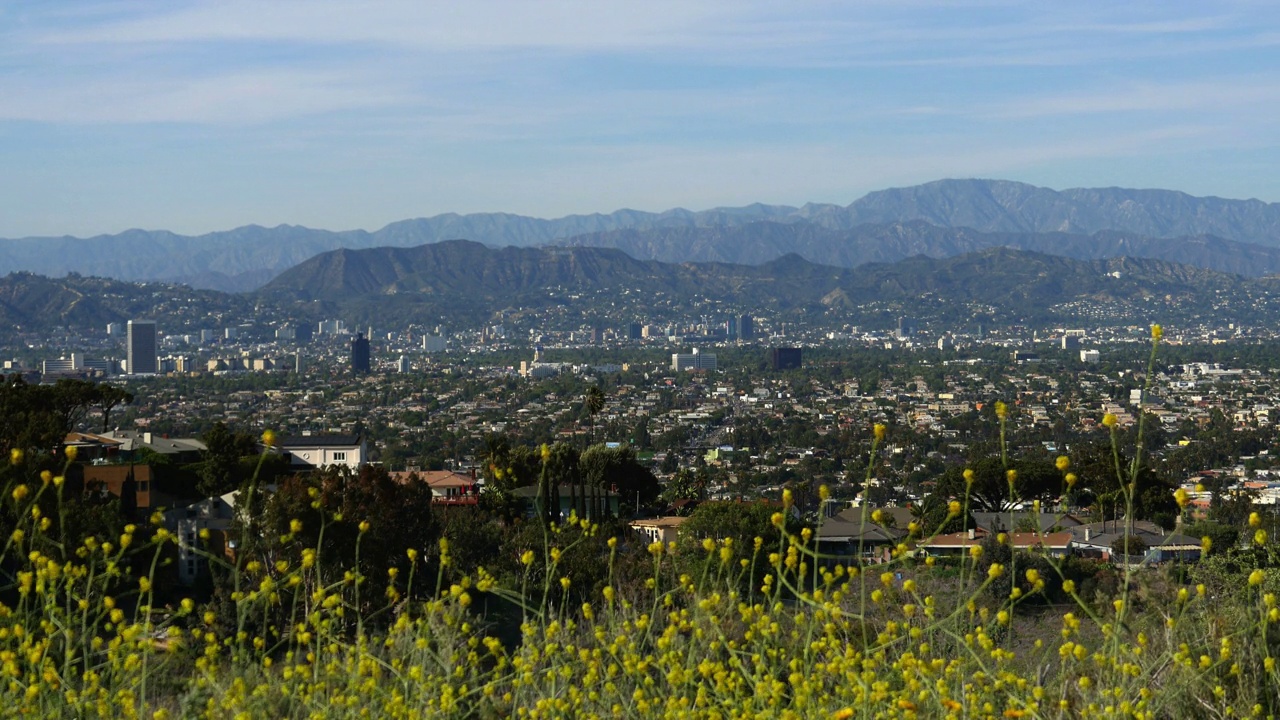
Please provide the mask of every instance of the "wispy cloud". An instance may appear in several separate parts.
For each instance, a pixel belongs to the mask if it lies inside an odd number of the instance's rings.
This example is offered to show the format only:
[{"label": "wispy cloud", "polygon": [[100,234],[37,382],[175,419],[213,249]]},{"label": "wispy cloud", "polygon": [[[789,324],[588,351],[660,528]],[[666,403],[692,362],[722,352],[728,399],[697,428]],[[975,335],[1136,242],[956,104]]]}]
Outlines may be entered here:
[{"label": "wispy cloud", "polygon": [[1071,93],[1036,97],[1010,102],[996,109],[991,115],[998,118],[1019,119],[1081,115],[1144,113],[1179,111],[1207,111],[1218,113],[1236,114],[1262,106],[1272,107],[1280,104],[1280,83],[1271,76],[1247,76],[1188,82],[1167,83],[1147,82],[1133,83],[1099,92]]}]

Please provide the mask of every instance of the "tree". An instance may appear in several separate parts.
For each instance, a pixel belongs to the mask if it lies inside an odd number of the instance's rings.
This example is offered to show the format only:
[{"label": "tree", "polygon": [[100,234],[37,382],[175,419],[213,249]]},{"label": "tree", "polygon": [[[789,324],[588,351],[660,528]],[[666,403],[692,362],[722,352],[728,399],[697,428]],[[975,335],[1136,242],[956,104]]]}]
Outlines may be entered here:
[{"label": "tree", "polygon": [[[699,505],[679,527],[678,540],[681,548],[680,557],[689,558],[691,562],[701,563],[706,554],[700,544],[707,538],[718,541],[730,540],[737,559],[749,559],[748,570],[740,579],[743,586],[750,592],[757,591],[762,577],[771,572],[768,555],[779,550],[780,530],[772,525],[772,516],[782,508],[762,502],[746,503],[740,502],[709,502]],[[787,532],[794,534],[800,532],[800,523],[790,514],[784,513]],[[763,544],[757,553],[754,547],[758,537]]]},{"label": "tree", "polygon": [[611,448],[599,443],[589,449],[580,456],[584,480],[593,492],[593,498],[597,503],[595,510],[597,518],[603,516],[605,508],[600,503],[607,503],[608,491],[616,492],[619,496],[619,511],[623,514],[630,514],[655,501],[662,490],[654,474],[639,462],[634,450],[629,445]]},{"label": "tree", "polygon": [[201,438],[207,447],[197,471],[200,481],[197,487],[204,496],[220,495],[239,487],[246,478],[242,470],[241,459],[250,456],[256,457],[256,442],[253,436],[241,433],[232,432],[223,422],[219,421]]},{"label": "tree", "polygon": [[1239,539],[1240,533],[1239,528],[1210,521],[1203,521],[1186,526],[1182,531],[1183,534],[1196,538],[1208,537],[1211,543],[1209,553],[1211,555],[1220,555],[1235,547]]},{"label": "tree", "polygon": [[74,429],[85,408],[92,402],[92,383],[64,380],[55,385],[29,385],[17,374],[0,379],[0,442],[9,448],[21,448],[43,454],[58,448],[63,442],[67,433]]},{"label": "tree", "polygon": [[131,404],[134,399],[133,394],[113,385],[102,384],[98,386],[99,392],[97,403],[102,413],[102,432],[108,432],[110,428],[110,414],[115,407],[122,404]]},{"label": "tree", "polygon": [[[295,567],[303,549],[317,549],[323,583],[343,578],[345,572],[358,572],[364,579],[360,592],[363,613],[383,603],[389,568],[404,565],[407,550],[413,549],[425,554],[434,548],[441,529],[433,511],[430,488],[424,483],[395,483],[383,467],[367,465],[357,472],[345,467],[330,467],[312,474],[285,478],[267,502],[263,514],[264,536],[270,538],[283,536],[289,539],[283,544],[270,543],[274,552],[283,552]],[[418,586],[419,591],[432,592],[435,587],[425,582]],[[261,560],[272,561],[278,558],[262,555]],[[368,522],[365,530],[361,531],[361,522]]]},{"label": "tree", "polygon": [[970,464],[968,469],[972,471],[973,481],[971,485],[964,477],[966,468],[952,467],[940,478],[935,492],[945,498],[962,498],[969,493],[971,509],[989,512],[1005,512],[1019,502],[1035,500],[1050,501],[1058,497],[1065,489],[1062,474],[1047,460],[1029,460],[1016,462],[1011,466],[1017,473],[1011,490],[1007,472],[999,457],[986,457]]},{"label": "tree", "polygon": [[669,480],[662,495],[663,499],[669,503],[681,500],[700,500],[701,496],[694,473],[687,468],[679,471]]},{"label": "tree", "polygon": [[666,453],[660,466],[660,470],[665,474],[670,474],[676,472],[679,468],[679,455],[673,450]]},{"label": "tree", "polygon": [[1114,554],[1124,556],[1141,556],[1145,554],[1147,550],[1147,544],[1140,537],[1133,535],[1124,535],[1116,539],[1112,544],[1111,549]]},{"label": "tree", "polygon": [[590,440],[594,443],[595,425],[595,420],[598,414],[603,410],[605,403],[605,398],[603,392],[598,385],[592,385],[586,392],[584,400],[584,407],[590,418],[592,426]]}]

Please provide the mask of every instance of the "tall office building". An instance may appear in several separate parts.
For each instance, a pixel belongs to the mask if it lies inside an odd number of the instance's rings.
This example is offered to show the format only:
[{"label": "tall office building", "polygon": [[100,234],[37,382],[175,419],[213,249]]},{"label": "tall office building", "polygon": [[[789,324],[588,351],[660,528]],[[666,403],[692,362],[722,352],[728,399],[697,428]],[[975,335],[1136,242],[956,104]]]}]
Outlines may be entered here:
[{"label": "tall office building", "polygon": [[752,315],[746,314],[737,319],[737,339],[746,340],[754,339],[755,335],[754,328],[754,321]]},{"label": "tall office building", "polygon": [[898,339],[907,339],[915,335],[918,331],[918,327],[915,319],[903,316],[899,317],[896,335]]},{"label": "tall office building", "polygon": [[687,354],[681,353],[672,354],[670,367],[673,371],[696,370],[717,370],[717,355],[701,353],[698,348],[693,348],[692,352]]},{"label": "tall office building", "polygon": [[771,368],[776,371],[791,369],[798,369],[802,367],[802,352],[801,348],[787,347],[770,348],[768,357]]},{"label": "tall office building", "polygon": [[361,333],[357,333],[356,338],[352,340],[351,347],[351,368],[354,373],[369,373],[371,369],[370,352],[370,341]]},{"label": "tall office building", "polygon": [[643,334],[643,326],[637,322],[633,322],[628,325],[628,339],[633,340],[638,340],[642,338]]},{"label": "tall office building", "polygon": [[158,351],[156,322],[147,320],[130,320],[127,324],[127,372],[132,375],[149,374],[156,374],[158,370]]}]

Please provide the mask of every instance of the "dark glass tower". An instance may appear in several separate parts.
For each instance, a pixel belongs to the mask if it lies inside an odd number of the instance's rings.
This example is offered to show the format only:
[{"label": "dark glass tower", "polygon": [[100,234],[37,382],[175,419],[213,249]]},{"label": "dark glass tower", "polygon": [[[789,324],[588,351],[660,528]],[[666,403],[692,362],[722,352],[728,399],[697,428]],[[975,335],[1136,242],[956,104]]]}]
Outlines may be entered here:
[{"label": "dark glass tower", "polygon": [[364,337],[363,333],[357,333],[351,344],[351,368],[354,373],[369,373],[371,369],[370,354],[370,343],[368,339]]}]

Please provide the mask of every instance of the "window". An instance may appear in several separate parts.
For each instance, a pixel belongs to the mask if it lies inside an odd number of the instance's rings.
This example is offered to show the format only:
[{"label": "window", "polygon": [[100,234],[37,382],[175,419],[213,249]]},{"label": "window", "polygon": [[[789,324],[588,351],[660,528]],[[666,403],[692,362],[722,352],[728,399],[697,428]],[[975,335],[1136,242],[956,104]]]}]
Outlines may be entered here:
[{"label": "window", "polygon": [[346,452],[333,452],[333,458],[334,462],[346,462]]},{"label": "window", "polygon": [[149,492],[149,481],[138,481],[138,492]]}]

